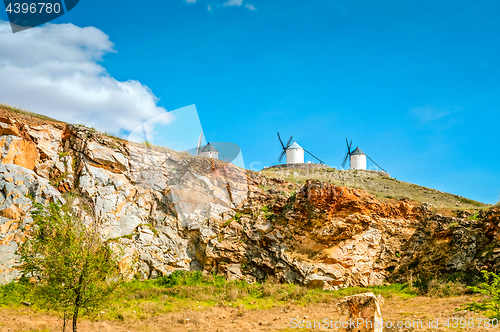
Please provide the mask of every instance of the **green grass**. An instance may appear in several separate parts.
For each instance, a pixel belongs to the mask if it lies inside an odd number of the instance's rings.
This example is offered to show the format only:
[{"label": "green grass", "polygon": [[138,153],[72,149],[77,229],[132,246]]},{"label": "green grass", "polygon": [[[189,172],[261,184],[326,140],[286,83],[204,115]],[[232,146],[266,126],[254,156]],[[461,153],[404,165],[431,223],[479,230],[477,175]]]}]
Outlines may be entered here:
[{"label": "green grass", "polygon": [[[301,306],[314,303],[331,303],[336,302],[342,297],[371,291],[386,298],[394,297],[409,298],[417,295],[405,284],[394,284],[387,286],[361,287],[347,288],[335,291],[325,291],[318,289],[309,289],[302,285],[290,284],[282,284],[269,280],[263,283],[248,284],[244,281],[227,282],[224,277],[215,275],[208,275],[197,272],[176,271],[168,276],[161,277],[154,280],[141,281],[137,280],[125,283],[117,289],[99,317],[103,319],[121,320],[128,319],[142,319],[158,314],[170,312],[181,312],[188,309],[195,310],[200,310],[217,305],[249,309],[268,309],[280,305],[291,303]],[[0,287],[0,305],[8,307],[19,307],[22,301],[32,301],[34,310],[44,310],[37,306],[36,299],[31,298],[26,283],[14,282]]]}]

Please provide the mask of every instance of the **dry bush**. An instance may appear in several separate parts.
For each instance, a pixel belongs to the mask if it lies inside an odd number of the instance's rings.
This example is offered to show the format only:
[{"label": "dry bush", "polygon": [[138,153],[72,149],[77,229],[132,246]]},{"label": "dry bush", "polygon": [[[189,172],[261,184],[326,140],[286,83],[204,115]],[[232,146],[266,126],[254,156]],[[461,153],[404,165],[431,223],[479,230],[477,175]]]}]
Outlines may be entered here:
[{"label": "dry bush", "polygon": [[243,317],[246,311],[246,310],[245,306],[244,306],[240,304],[238,307],[237,316],[239,317]]},{"label": "dry bush", "polygon": [[141,310],[145,313],[151,314],[155,314],[163,311],[164,307],[163,304],[156,302],[145,302],[140,305]]},{"label": "dry bush", "polygon": [[165,293],[165,291],[157,288],[154,288],[150,289],[138,290],[131,294],[126,295],[130,300],[145,299],[146,299],[157,296],[161,294]]},{"label": "dry bush", "polygon": [[237,286],[232,284],[228,284],[225,291],[225,299],[229,301],[234,301],[240,298],[244,298],[248,295],[245,290],[238,288]]},{"label": "dry bush", "polygon": [[298,300],[302,298],[306,295],[307,291],[307,288],[301,285],[296,285],[298,286],[293,287],[288,296],[289,298],[294,300]]},{"label": "dry bush", "polygon": [[160,302],[163,303],[169,303],[174,301],[175,299],[173,297],[166,295],[162,295],[159,299]]},{"label": "dry bush", "polygon": [[429,281],[427,285],[427,295],[433,297],[441,297],[458,296],[466,294],[471,292],[467,289],[467,285],[461,282],[457,281],[449,281],[447,282],[434,279]]},{"label": "dry bush", "polygon": [[193,299],[198,301],[202,301],[215,300],[214,295],[214,287],[198,286],[176,286],[168,289],[168,293],[173,296],[177,296],[185,298]]},{"label": "dry bush", "polygon": [[266,298],[269,297],[276,298],[279,293],[280,287],[280,285],[276,283],[272,283],[272,282],[267,281],[261,285],[260,288],[261,293],[262,291],[262,296]]},{"label": "dry bush", "polygon": [[122,321],[129,321],[133,320],[137,318],[137,315],[134,313],[126,311],[122,312],[123,313],[118,314],[117,318]]}]

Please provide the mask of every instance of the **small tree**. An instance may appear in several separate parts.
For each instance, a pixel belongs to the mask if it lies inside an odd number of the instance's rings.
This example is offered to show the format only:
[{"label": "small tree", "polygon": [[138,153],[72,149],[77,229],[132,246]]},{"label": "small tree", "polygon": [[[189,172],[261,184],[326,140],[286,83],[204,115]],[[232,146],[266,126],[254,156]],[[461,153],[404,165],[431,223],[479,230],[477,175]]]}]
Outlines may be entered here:
[{"label": "small tree", "polygon": [[500,276],[492,272],[482,270],[484,282],[483,282],[476,286],[471,287],[467,287],[475,292],[484,294],[489,296],[488,297],[480,300],[480,302],[475,301],[470,303],[464,304],[460,310],[467,310],[475,312],[482,312],[489,318],[495,318],[500,319]]},{"label": "small tree", "polygon": [[38,206],[32,214],[34,221],[32,231],[27,241],[22,244],[18,250],[21,260],[20,270],[26,277],[34,277],[36,281],[33,287],[33,291],[36,301],[50,308],[64,312],[64,319],[63,332],[66,324],[66,313],[72,315],[72,331],[77,332],[77,319],[82,312],[90,313],[98,309],[106,298],[110,295],[123,280],[119,267],[117,257],[101,238],[97,231],[96,227],[87,227],[70,213],[67,207],[51,203],[48,207]]}]

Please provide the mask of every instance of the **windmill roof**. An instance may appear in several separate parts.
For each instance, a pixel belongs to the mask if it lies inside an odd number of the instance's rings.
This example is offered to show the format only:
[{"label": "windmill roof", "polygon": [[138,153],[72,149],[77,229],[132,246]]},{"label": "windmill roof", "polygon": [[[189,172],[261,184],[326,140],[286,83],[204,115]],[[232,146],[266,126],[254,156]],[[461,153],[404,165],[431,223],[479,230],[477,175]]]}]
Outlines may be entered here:
[{"label": "windmill roof", "polygon": [[352,155],[364,155],[366,154],[362,152],[359,148],[358,146],[351,154]]},{"label": "windmill roof", "polygon": [[201,148],[200,152],[209,152],[214,151],[219,152],[209,143],[206,145],[202,148]]},{"label": "windmill roof", "polygon": [[301,149],[303,148],[294,141],[287,149]]}]

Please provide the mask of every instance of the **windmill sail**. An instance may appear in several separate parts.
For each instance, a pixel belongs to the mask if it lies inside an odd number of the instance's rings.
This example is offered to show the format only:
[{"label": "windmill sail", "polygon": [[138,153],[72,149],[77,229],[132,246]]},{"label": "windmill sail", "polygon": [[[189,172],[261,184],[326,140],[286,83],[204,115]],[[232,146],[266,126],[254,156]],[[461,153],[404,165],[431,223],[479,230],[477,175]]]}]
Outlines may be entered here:
[{"label": "windmill sail", "polygon": [[279,156],[278,160],[281,164],[281,162],[286,153],[286,151],[290,146],[293,139],[293,136],[290,136],[289,140],[288,140],[286,145],[284,145],[281,139],[279,132],[277,133],[278,137],[278,138],[282,147],[282,150]]},{"label": "windmill sail", "polygon": [[202,132],[199,137],[196,150],[197,151],[196,154],[198,157],[201,149],[201,148],[203,133],[204,132]]},{"label": "windmill sail", "polygon": [[350,145],[348,140],[346,137],[347,151],[347,152],[343,160],[342,165],[341,163],[342,168],[344,168],[348,160],[349,162],[349,168],[350,166],[350,157],[352,153],[351,151],[352,141],[351,139]]}]

